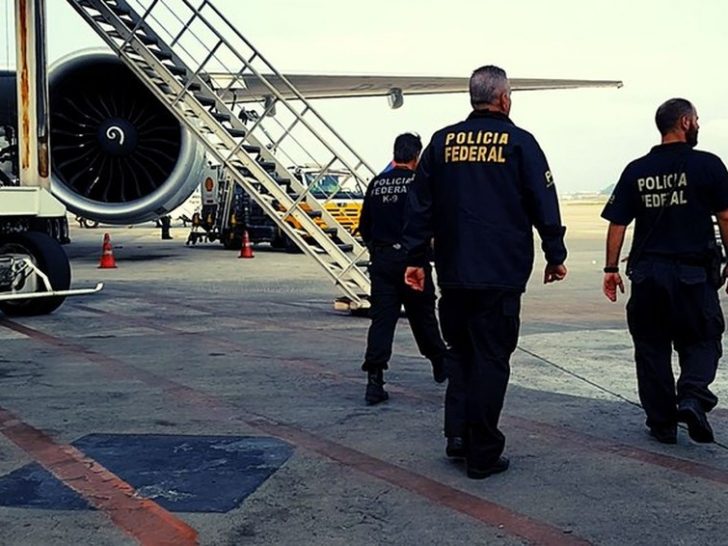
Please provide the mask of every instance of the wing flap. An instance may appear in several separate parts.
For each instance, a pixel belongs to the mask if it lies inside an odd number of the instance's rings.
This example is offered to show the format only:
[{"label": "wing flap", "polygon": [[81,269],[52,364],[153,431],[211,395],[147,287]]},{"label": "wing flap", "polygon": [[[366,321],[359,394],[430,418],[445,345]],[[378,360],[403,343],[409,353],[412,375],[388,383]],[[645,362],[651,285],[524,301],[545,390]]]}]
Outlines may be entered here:
[{"label": "wing flap", "polygon": [[[301,75],[297,74],[283,76],[305,99],[388,96],[399,91],[403,95],[423,95],[457,93],[467,92],[469,79],[458,77],[410,77],[388,76],[324,75]],[[226,102],[259,102],[274,93],[261,79],[249,76],[233,81],[233,75],[220,73],[207,74],[214,88],[221,94]],[[622,82],[615,80],[598,80],[519,78],[511,78],[510,82],[513,91],[586,88],[622,87]],[[294,92],[276,75],[263,75],[266,82],[273,87],[286,99],[295,98]]]}]

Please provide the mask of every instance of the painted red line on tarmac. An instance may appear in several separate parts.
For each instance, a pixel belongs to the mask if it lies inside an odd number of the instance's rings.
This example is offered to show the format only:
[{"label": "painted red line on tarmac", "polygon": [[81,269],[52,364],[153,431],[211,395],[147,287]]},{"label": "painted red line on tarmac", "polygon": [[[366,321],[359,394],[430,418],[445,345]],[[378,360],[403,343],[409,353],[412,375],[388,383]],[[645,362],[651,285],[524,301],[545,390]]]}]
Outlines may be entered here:
[{"label": "painted red line on tarmac", "polygon": [[547,436],[564,441],[575,449],[583,450],[585,449],[612,454],[657,466],[691,476],[722,484],[728,485],[728,472],[705,464],[673,456],[663,454],[624,444],[620,444],[579,432],[572,431],[566,428],[538,422],[514,416],[504,416],[503,422],[532,433]]},{"label": "painted red line on tarmac", "polygon": [[116,525],[145,546],[191,546],[199,544],[197,531],[149,499],[135,497],[135,489],[94,460],[86,456],[71,445],[59,444],[43,432],[23,422],[8,410],[0,407],[0,432],[24,451],[66,485],[78,493],[93,506],[107,515]]},{"label": "painted red line on tarmac", "polygon": [[177,401],[183,400],[195,407],[201,407],[221,419],[236,419],[252,428],[279,438],[380,479],[492,526],[505,533],[523,538],[534,544],[546,546],[574,546],[591,544],[585,540],[550,525],[531,518],[476,496],[461,491],[428,478],[297,428],[274,421],[246,410],[230,406],[220,399],[113,358],[98,354],[93,351],[6,319],[0,319],[1,325],[23,333],[32,339],[55,346],[73,354],[84,357],[92,363],[106,368],[112,366],[126,378],[138,379],[148,385],[160,388]]},{"label": "painted red line on tarmac", "polygon": [[[609,453],[728,486],[728,472],[701,463],[609,441],[585,433],[573,431],[566,428],[524,418],[504,415],[503,422],[523,430],[568,443],[578,449],[602,453]],[[94,358],[97,354],[80,346],[78,348],[51,336],[11,322],[5,326],[21,326],[22,330],[14,329],[29,336],[65,348],[101,364],[111,366],[128,378],[139,379],[143,377],[146,383],[164,389],[177,398],[183,398],[196,405],[204,404],[207,409],[216,413],[219,418],[230,419],[238,415],[223,407],[220,400],[175,382],[102,355],[101,362]],[[279,359],[288,363],[295,362],[297,368],[324,375],[341,382],[352,382],[351,378],[332,371],[313,361],[305,359]],[[430,396],[402,387],[392,386],[389,391],[413,400],[441,403],[440,397]],[[438,502],[442,501],[423,492],[408,488],[405,483],[390,482]],[[337,444],[331,443],[351,454],[368,457],[364,454]],[[167,333],[178,333],[182,331],[167,326],[155,328]],[[224,340],[225,345],[245,349],[242,345],[232,341]],[[327,449],[311,449],[329,457]],[[259,420],[245,424],[259,429]],[[279,436],[293,443],[303,445],[291,437]],[[450,491],[457,491],[432,480],[428,480]],[[369,458],[377,464],[388,465],[384,461]],[[268,424],[282,431],[283,424]],[[451,506],[455,510],[471,515],[468,511]],[[341,462],[358,468],[352,456],[353,463]],[[125,316],[110,313],[119,319]],[[409,472],[397,467],[392,467],[402,472]],[[368,473],[380,477],[379,475],[364,469]],[[311,436],[321,442],[326,440]],[[130,368],[134,368],[134,373],[129,373]],[[298,434],[309,434],[299,430]],[[429,479],[413,474],[424,480]],[[368,468],[374,463],[368,463]]]},{"label": "painted red line on tarmac", "polygon": [[[565,442],[577,449],[584,451],[611,453],[626,458],[650,464],[674,471],[722,484],[728,485],[728,472],[702,463],[658,453],[637,447],[606,440],[599,437],[538,421],[509,415],[503,415],[502,422],[531,433],[547,436],[553,440]],[[341,382],[351,382],[352,379],[342,374],[332,371],[318,363],[307,359],[278,359],[283,363],[293,363],[297,369],[326,376],[333,380]],[[388,389],[394,394],[398,394],[411,400],[431,402],[438,404],[442,403],[441,397],[429,395],[403,387],[391,385]],[[238,342],[222,339],[215,339],[216,346],[226,345],[230,347],[246,349]],[[159,331],[180,333],[172,327],[159,327]],[[100,313],[108,314],[123,321],[126,316],[95,310]],[[716,409],[713,413],[725,416],[726,410]],[[264,358],[264,356],[250,353],[248,356]],[[151,328],[157,328],[152,323]],[[210,341],[206,338],[200,341]]]},{"label": "painted red line on tarmac", "polygon": [[587,545],[591,543],[556,527],[538,521],[471,494],[459,490],[418,474],[291,426],[273,422],[266,419],[250,419],[247,423],[264,432],[334,460],[342,464],[390,483],[395,486],[412,492],[436,503],[467,515],[483,523],[506,531],[510,534],[524,539],[533,544],[548,546],[568,546]]}]

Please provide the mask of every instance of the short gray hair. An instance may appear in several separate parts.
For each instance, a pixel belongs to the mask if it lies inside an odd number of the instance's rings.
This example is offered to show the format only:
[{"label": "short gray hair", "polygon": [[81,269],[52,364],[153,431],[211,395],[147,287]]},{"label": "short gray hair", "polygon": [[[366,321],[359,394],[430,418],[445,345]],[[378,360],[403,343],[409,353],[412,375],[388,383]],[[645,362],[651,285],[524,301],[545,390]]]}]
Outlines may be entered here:
[{"label": "short gray hair", "polygon": [[493,65],[487,65],[476,69],[472,74],[469,83],[470,99],[473,106],[481,104],[491,104],[495,102],[501,94],[510,90],[508,79],[506,73],[503,69]]}]

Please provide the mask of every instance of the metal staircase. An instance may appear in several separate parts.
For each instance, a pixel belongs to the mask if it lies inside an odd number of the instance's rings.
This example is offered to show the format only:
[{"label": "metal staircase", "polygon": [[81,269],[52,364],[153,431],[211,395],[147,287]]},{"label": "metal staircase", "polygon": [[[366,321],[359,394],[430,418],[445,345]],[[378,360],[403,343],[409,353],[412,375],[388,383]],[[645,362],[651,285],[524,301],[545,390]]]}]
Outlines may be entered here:
[{"label": "metal staircase", "polygon": [[[172,112],[182,124],[204,144],[211,159],[224,167],[230,174],[296,244],[319,264],[346,296],[342,299],[352,311],[368,307],[370,280],[360,265],[368,261],[367,250],[309,193],[327,170],[337,169],[352,172],[352,182],[363,188],[375,172],[322,117],[315,109],[208,0],[154,0],[67,0],[122,60]],[[307,186],[293,176],[287,167],[311,163],[322,168],[317,178]],[[252,78],[258,79],[266,94],[256,102],[243,101]]]}]

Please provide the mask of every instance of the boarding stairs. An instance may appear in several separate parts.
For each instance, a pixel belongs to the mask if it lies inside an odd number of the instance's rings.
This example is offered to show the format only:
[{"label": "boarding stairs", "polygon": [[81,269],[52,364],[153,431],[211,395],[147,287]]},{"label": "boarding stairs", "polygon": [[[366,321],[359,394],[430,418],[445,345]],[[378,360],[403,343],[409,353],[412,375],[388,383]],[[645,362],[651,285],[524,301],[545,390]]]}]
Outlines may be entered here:
[{"label": "boarding stairs", "polygon": [[[354,183],[363,188],[375,173],[371,168],[300,93],[263,56],[209,0],[67,0],[132,71],[206,148],[211,159],[222,166],[263,209],[302,251],[317,262],[345,295],[340,300],[352,310],[367,309],[370,281],[363,267],[368,261],[367,250],[327,210],[310,192],[329,169],[350,171]],[[312,163],[322,168],[316,178],[307,186],[294,176],[287,167]],[[251,81],[265,92],[253,94]]]}]

